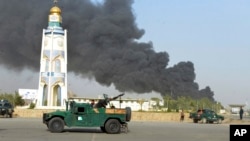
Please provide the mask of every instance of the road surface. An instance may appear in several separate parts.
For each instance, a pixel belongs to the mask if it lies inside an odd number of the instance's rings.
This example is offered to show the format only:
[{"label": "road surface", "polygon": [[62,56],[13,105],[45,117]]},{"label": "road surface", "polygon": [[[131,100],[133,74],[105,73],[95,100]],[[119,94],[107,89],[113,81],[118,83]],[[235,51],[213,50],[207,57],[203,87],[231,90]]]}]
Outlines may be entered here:
[{"label": "road surface", "polygon": [[42,123],[42,119],[38,118],[4,118],[0,117],[0,141],[167,141],[165,140],[172,141],[229,141],[229,124],[198,124],[187,122],[179,123],[181,122],[147,122],[133,121],[129,123],[129,129],[128,133],[114,134],[108,134],[104,133],[98,128],[66,128],[63,133],[51,133],[48,131],[46,126]]}]

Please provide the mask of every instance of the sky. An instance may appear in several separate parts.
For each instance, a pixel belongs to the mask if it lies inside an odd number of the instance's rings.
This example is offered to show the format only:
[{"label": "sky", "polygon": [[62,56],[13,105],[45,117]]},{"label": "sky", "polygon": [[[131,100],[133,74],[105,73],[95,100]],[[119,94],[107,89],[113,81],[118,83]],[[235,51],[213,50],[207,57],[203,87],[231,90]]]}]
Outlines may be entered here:
[{"label": "sky", "polygon": [[250,42],[249,38],[250,34],[250,11],[249,9],[250,1],[244,0],[175,0],[157,0],[153,1],[149,0],[135,0],[134,7],[139,27],[144,28],[146,32],[141,41],[152,41],[156,51],[167,51],[170,56],[170,66],[181,61],[190,61],[194,63],[196,75],[196,79],[201,89],[209,85],[214,92],[216,100],[221,101],[224,105],[231,104],[247,103],[250,98]]},{"label": "sky", "polygon": [[[226,106],[229,104],[246,104],[250,99],[250,39],[249,41],[250,33],[250,1],[246,0],[158,0],[134,0],[133,9],[137,25],[140,29],[144,29],[145,33],[139,42],[152,42],[156,52],[166,51],[169,55],[170,60],[168,68],[182,61],[191,61],[194,65],[196,76],[196,81],[199,85],[200,90],[208,85],[214,93],[215,100],[220,102]],[[38,89],[38,82],[39,72],[32,72],[29,70],[24,70],[20,72],[13,71],[0,66],[1,81],[0,92],[11,92],[20,88],[31,89]],[[80,96],[97,96],[106,93],[112,95],[120,94],[115,90],[113,86],[109,87],[104,87],[93,81],[87,79],[83,79],[73,74],[69,74],[68,83],[68,89]],[[145,97],[157,97],[160,95],[154,94],[146,94]],[[132,95],[137,98],[143,95]],[[97,0],[92,1],[101,2]]]}]

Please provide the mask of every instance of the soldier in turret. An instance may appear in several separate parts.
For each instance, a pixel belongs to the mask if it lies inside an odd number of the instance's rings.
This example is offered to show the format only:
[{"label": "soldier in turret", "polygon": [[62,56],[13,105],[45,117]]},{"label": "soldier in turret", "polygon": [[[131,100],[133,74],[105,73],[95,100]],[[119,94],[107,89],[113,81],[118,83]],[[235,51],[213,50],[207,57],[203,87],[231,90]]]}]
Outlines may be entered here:
[{"label": "soldier in turret", "polygon": [[124,95],[125,94],[121,94],[117,96],[112,98],[108,98],[106,94],[105,97],[105,99],[102,99],[97,102],[98,103],[94,105],[94,108],[106,108],[107,104],[111,101],[116,99]]}]

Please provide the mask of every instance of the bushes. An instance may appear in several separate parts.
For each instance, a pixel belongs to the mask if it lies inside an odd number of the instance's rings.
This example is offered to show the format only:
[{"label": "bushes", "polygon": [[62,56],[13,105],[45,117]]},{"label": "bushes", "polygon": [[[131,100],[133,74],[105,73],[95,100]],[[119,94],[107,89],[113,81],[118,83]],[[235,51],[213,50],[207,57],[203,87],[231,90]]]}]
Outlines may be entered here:
[{"label": "bushes", "polygon": [[7,93],[0,94],[0,99],[5,99],[9,101],[14,107],[17,106],[24,106],[25,102],[23,98],[22,100],[22,97],[17,93],[19,92],[15,92],[15,94]]},{"label": "bushes", "polygon": [[34,109],[36,105],[35,103],[30,103],[29,108],[30,109]]}]

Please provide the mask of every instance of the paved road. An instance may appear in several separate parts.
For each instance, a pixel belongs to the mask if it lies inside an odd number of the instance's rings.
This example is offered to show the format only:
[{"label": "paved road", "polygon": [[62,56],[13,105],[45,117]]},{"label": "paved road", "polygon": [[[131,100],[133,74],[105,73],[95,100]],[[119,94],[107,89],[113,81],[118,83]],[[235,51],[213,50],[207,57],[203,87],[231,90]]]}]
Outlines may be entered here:
[{"label": "paved road", "polygon": [[103,133],[97,128],[76,128],[72,129],[66,128],[65,132],[61,133],[50,133],[47,128],[42,122],[41,118],[11,118],[13,119],[5,118],[0,118],[0,141],[167,141],[206,141],[229,141],[229,125],[225,124],[199,124],[189,123],[159,122],[145,122],[133,121],[129,123],[129,133],[113,134],[109,134]]}]

